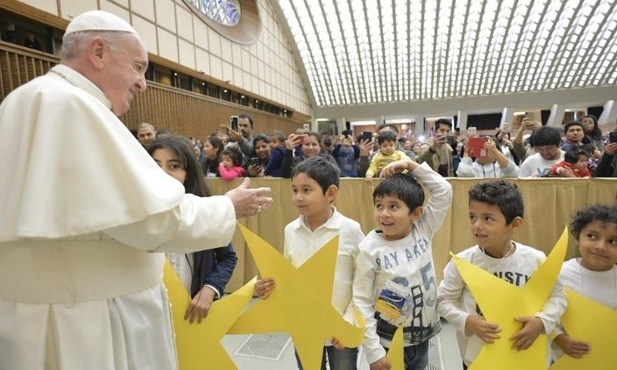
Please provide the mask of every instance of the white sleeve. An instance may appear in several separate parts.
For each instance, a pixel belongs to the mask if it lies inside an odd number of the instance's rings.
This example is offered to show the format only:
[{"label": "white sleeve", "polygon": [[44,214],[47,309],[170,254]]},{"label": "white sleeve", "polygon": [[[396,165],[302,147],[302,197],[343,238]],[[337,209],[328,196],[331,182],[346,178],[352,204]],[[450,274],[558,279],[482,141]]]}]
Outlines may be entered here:
[{"label": "white sleeve", "polygon": [[546,334],[549,335],[558,328],[559,321],[566,309],[567,303],[563,286],[558,279],[551,294],[544,304],[542,311],[538,312],[533,316],[540,318],[543,322]]},{"label": "white sleeve", "polygon": [[519,176],[520,178],[524,178],[531,177],[533,173],[533,167],[532,160],[529,160],[529,156],[521,163],[520,167]]},{"label": "white sleeve", "polygon": [[372,266],[371,259],[369,254],[360,250],[356,260],[356,272],[353,287],[353,299],[354,303],[366,320],[366,325],[363,346],[367,360],[370,364],[380,359],[386,355],[385,349],[381,346],[379,338],[376,332],[376,324],[374,307],[375,303],[374,290],[375,273]]},{"label": "white sleeve", "polygon": [[504,178],[514,178],[518,177],[520,172],[519,168],[513,161],[509,160],[508,163],[506,167],[501,169],[501,177]]},{"label": "white sleeve", "polygon": [[473,170],[473,162],[471,158],[469,157],[463,157],[460,162],[456,173],[458,177],[476,177]]},{"label": "white sleeve", "polygon": [[446,179],[431,169],[429,165],[425,161],[411,173],[422,185],[428,189],[430,196],[426,205],[424,208],[424,212],[421,218],[422,224],[426,226],[432,237],[436,231],[440,228],[445,219],[452,202],[452,186]]},{"label": "white sleeve", "polygon": [[191,194],[186,194],[178,206],[168,211],[148,216],[141,221],[104,230],[107,235],[123,243],[139,249],[158,252],[170,252],[185,253],[225,246],[230,243],[236,229],[235,210],[230,198],[224,196],[198,197]]},{"label": "white sleeve", "polygon": [[438,300],[437,310],[440,316],[444,318],[458,330],[463,334],[465,331],[465,323],[470,314],[461,308],[461,299],[465,284],[453,260],[451,260],[446,266],[444,270],[444,277],[437,290]]}]

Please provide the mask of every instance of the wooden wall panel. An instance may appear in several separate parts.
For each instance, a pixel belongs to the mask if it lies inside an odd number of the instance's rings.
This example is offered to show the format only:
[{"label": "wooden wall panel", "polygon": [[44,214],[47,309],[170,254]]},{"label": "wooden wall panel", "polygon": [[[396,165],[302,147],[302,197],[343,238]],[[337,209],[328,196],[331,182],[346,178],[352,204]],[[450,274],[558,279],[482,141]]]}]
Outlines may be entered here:
[{"label": "wooden wall panel", "polygon": [[[204,140],[213,132],[222,125],[228,125],[230,115],[249,114],[254,120],[254,132],[259,133],[270,133],[276,129],[288,134],[302,127],[303,121],[284,117],[241,105],[223,101],[194,92],[176,89],[160,84],[149,81],[147,90],[135,97],[129,112],[119,118],[130,128],[135,128],[142,122],[150,122],[158,129],[165,128],[176,134],[180,134]],[[52,67],[58,63],[58,58],[47,54],[34,52],[29,49],[0,41],[0,102],[15,88],[38,76],[45,74]]]}]

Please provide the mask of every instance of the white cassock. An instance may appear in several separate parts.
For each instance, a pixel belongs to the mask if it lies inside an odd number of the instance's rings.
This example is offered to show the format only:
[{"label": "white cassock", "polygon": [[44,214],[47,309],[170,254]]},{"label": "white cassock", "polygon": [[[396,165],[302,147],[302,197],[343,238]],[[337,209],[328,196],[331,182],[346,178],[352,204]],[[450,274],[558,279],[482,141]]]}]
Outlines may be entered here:
[{"label": "white cassock", "polygon": [[203,198],[185,194],[183,185],[161,170],[111,110],[111,103],[97,87],[77,72],[59,64],[47,74],[20,87],[10,94],[0,106],[0,238],[0,370],[60,369],[64,370],[127,369],[176,369],[177,365],[167,294],[162,283],[164,254],[155,252],[188,252],[227,245],[235,232],[235,211],[229,198],[222,196]]}]

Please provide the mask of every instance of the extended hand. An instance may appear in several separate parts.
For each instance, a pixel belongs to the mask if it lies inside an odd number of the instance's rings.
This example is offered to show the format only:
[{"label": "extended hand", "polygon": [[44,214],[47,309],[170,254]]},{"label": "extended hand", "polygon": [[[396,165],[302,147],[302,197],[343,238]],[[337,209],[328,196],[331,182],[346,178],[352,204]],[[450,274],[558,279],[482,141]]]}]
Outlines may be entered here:
[{"label": "extended hand", "polygon": [[370,364],[370,370],[390,370],[391,368],[391,364],[388,359],[385,356],[380,359]]},{"label": "extended hand", "polygon": [[234,206],[237,218],[247,217],[256,215],[271,204],[273,200],[268,196],[271,192],[271,189],[266,187],[251,189],[249,188],[250,182],[250,178],[245,178],[244,182],[236,188],[229,191],[224,195],[230,198]]}]

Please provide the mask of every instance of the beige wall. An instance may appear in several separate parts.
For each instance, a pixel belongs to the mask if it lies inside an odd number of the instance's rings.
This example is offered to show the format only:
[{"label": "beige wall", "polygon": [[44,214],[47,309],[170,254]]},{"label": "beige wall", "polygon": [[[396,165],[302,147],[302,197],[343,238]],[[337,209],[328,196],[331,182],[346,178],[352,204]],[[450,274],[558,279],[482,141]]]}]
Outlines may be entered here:
[{"label": "beige wall", "polygon": [[312,109],[297,66],[294,61],[291,49],[270,2],[266,0],[257,0],[262,26],[258,39],[254,44],[247,46],[236,44],[221,36],[200,20],[182,0],[20,0],[22,2],[68,20],[87,10],[99,9],[111,12],[130,22],[142,36],[149,52],[198,71],[246,90],[310,116]]}]

